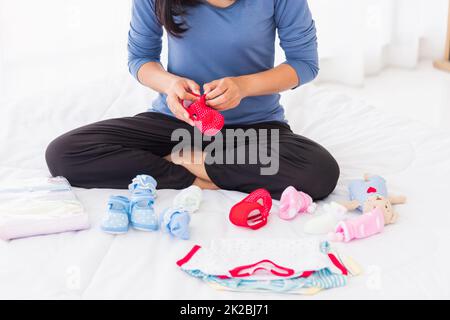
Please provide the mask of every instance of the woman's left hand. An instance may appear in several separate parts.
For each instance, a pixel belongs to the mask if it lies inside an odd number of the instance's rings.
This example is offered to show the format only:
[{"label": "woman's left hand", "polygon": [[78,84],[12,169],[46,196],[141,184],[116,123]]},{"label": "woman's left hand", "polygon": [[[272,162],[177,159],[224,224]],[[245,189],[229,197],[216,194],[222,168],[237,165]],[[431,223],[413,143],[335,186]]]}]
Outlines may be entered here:
[{"label": "woman's left hand", "polygon": [[217,80],[213,81],[204,85],[203,88],[206,95],[206,104],[216,110],[221,111],[229,110],[238,106],[243,98],[245,98],[244,87],[241,81],[236,77],[227,77]]}]

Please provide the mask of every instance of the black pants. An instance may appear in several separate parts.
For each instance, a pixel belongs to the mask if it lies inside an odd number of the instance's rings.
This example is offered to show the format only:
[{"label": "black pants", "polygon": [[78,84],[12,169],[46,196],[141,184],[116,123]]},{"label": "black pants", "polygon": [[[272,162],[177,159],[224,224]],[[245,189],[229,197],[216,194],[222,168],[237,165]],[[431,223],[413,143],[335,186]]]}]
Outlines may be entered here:
[{"label": "black pants", "polygon": [[[182,166],[168,161],[162,158],[170,153],[178,141],[171,141],[171,135],[174,129],[184,128],[193,134],[195,129],[187,124],[176,119],[162,114],[147,112],[131,117],[112,119],[98,122],[70,131],[51,142],[46,151],[46,158],[51,174],[65,176],[73,186],[89,188],[126,188],[133,177],[139,174],[150,174],[158,181],[158,188],[182,189],[191,185],[196,177]],[[205,165],[208,175],[217,186],[223,189],[249,192],[262,187],[268,189],[275,199],[279,199],[283,190],[290,185],[309,194],[315,199],[320,199],[329,195],[335,188],[339,175],[339,168],[334,158],[320,145],[304,137],[294,134],[287,124],[279,122],[267,122],[251,125],[227,126],[223,129],[255,129],[258,134],[261,129],[267,129],[269,139],[273,129],[278,130],[279,144],[278,150],[272,150],[272,139],[267,140],[270,147],[269,155],[278,157],[278,172],[273,175],[261,175],[261,168],[268,165],[259,161],[256,163],[214,163]],[[237,139],[235,147],[235,157],[246,150],[242,149],[252,143],[251,139],[243,141]],[[207,147],[211,142],[203,142],[202,147]],[[208,156],[213,156],[217,150]]]}]

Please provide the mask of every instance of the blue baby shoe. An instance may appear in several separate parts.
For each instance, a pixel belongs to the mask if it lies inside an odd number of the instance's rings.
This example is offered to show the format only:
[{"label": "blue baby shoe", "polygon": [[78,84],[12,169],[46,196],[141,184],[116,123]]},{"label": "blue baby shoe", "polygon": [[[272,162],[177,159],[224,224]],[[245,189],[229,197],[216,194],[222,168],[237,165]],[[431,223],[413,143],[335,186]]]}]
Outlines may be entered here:
[{"label": "blue baby shoe", "polygon": [[139,190],[149,192],[153,195],[154,198],[156,198],[156,192],[157,182],[152,176],[143,174],[141,175],[137,175],[132,181],[129,185],[128,188],[132,193]]},{"label": "blue baby shoe", "polygon": [[171,236],[179,238],[187,241],[190,237],[189,222],[190,224],[190,215],[188,211],[181,209],[168,208],[161,213],[161,225],[162,231],[171,235]]},{"label": "blue baby shoe", "polygon": [[158,219],[153,209],[154,199],[156,195],[156,181],[153,177],[146,175],[138,175],[129,186],[129,190],[131,191],[130,206],[130,224],[135,229],[143,231],[157,231],[159,226]]},{"label": "blue baby shoe", "polygon": [[102,223],[101,228],[104,232],[114,234],[122,234],[128,232],[129,218],[128,213],[130,204],[129,199],[123,196],[110,196],[108,203],[108,210],[104,219]]}]

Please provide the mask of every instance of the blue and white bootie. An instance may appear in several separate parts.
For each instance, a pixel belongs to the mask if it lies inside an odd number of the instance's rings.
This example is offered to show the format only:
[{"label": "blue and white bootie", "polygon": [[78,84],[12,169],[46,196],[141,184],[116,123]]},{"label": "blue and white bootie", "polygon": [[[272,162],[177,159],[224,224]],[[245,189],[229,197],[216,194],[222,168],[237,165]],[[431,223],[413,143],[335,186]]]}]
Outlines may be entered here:
[{"label": "blue and white bootie", "polygon": [[152,197],[156,198],[156,192],[157,182],[152,176],[143,174],[141,175],[137,175],[132,181],[129,185],[128,188],[131,192],[132,193],[136,191],[144,191],[149,192],[154,196]]},{"label": "blue and white bootie", "polygon": [[123,196],[110,196],[108,203],[108,210],[104,219],[102,223],[101,228],[104,232],[112,234],[122,234],[128,232],[129,222],[129,210],[130,204],[129,199]]},{"label": "blue and white bootie", "polygon": [[135,229],[143,231],[154,231],[158,230],[159,224],[158,218],[154,211],[153,206],[156,193],[156,188],[157,182],[153,177],[146,175],[139,175],[134,178],[132,182],[129,186],[129,190],[131,191],[130,204],[130,224]]},{"label": "blue and white bootie", "polygon": [[160,220],[161,222],[161,228],[164,233],[167,233],[174,237],[179,238],[187,241],[190,237],[189,225],[190,223],[190,216],[189,212],[183,209],[167,208],[161,214]]}]

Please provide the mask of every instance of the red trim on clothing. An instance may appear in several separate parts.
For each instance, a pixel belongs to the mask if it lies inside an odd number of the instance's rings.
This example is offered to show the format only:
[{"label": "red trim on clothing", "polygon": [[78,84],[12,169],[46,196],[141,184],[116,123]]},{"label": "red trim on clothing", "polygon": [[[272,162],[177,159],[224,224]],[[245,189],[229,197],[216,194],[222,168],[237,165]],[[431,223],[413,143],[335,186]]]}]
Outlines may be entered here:
[{"label": "red trim on clothing", "polygon": [[300,276],[300,278],[307,278],[312,275],[315,271],[304,271]]},{"label": "red trim on clothing", "polygon": [[[287,277],[291,276],[296,272],[292,269],[283,267],[278,265],[271,261],[266,259],[267,260],[262,260],[254,264],[241,266],[235,268],[229,271],[230,275],[233,277],[245,277],[250,276],[259,270],[265,270],[269,271],[273,274],[282,277]],[[257,266],[264,263],[268,263],[272,264],[273,268],[269,269],[263,266],[259,267]],[[244,272],[245,270],[253,268],[256,267],[251,273],[249,272]],[[275,269],[278,269],[282,271],[278,271]]]},{"label": "red trim on clothing", "polygon": [[348,275],[348,271],[344,265],[336,258],[336,256],[330,253],[329,252],[328,256],[334,265],[341,271],[343,275]]},{"label": "red trim on clothing", "polygon": [[180,267],[189,261],[192,257],[201,247],[202,246],[196,245],[189,251],[189,252],[185,257],[177,261],[176,264]]}]

